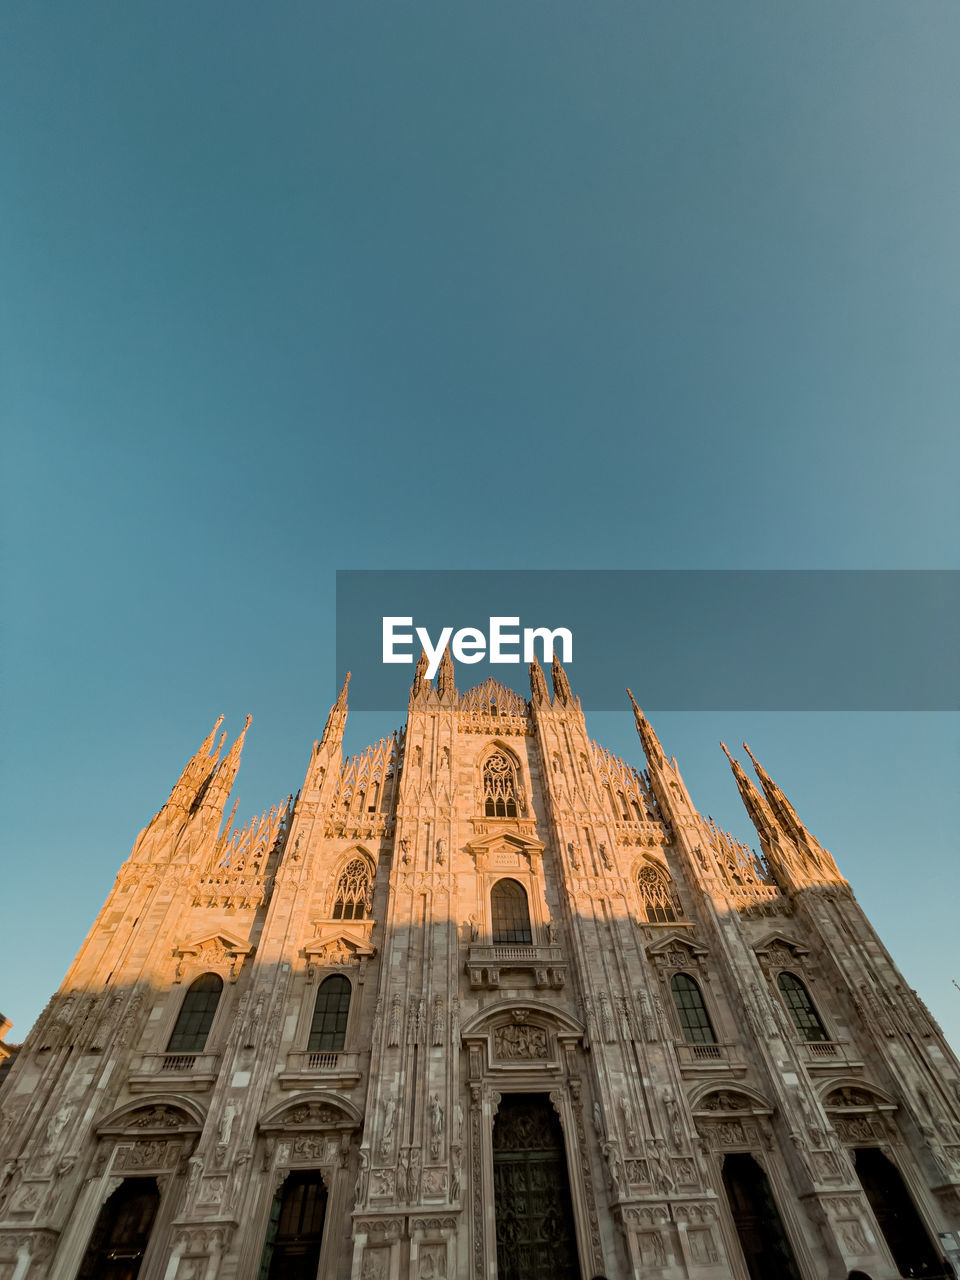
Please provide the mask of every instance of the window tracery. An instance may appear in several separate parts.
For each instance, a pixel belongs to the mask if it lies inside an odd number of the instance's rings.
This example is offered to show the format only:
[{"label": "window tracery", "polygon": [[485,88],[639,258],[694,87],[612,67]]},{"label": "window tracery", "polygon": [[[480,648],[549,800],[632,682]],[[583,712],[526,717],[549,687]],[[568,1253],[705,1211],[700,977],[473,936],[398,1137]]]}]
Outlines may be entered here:
[{"label": "window tracery", "polygon": [[491,890],[491,908],[494,944],[509,944],[532,945],[532,935],[527,894],[522,885],[513,878],[498,880]]},{"label": "window tracery", "polygon": [[351,988],[349,980],[339,974],[325,979],[321,984],[317,994],[308,1042],[308,1051],[340,1051],[344,1046],[351,995]]},{"label": "window tracery", "polygon": [[792,973],[785,971],[780,973],[777,979],[777,985],[788,1011],[801,1038],[807,1042],[828,1041],[829,1037],[810,996],[803,982]]},{"label": "window tracery", "polygon": [[671,980],[671,991],[679,1018],[684,1038],[688,1043],[699,1044],[716,1044],[717,1040],[700,988],[694,979],[685,973],[677,973]]},{"label": "window tracery", "polygon": [[514,818],[518,817],[518,792],[514,768],[503,751],[495,751],[484,762],[482,775],[484,810],[485,817]]},{"label": "window tracery", "polygon": [[657,868],[648,863],[639,868],[637,872],[637,885],[641,904],[646,914],[646,921],[652,923],[671,923],[683,917],[682,905],[671,881]]},{"label": "window tracery", "polygon": [[349,860],[341,872],[335,890],[332,918],[336,920],[360,920],[368,917],[372,907],[372,894],[371,869],[365,859],[358,856]]},{"label": "window tracery", "polygon": [[166,1050],[168,1054],[202,1053],[223,991],[223,980],[217,973],[205,973],[196,979],[187,990]]}]

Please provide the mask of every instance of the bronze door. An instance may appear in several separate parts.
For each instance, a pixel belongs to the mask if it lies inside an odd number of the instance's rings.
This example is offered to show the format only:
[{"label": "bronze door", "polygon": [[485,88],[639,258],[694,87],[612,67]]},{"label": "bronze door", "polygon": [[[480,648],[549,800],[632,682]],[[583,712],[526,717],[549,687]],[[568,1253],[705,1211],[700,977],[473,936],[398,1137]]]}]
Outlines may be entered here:
[{"label": "bronze door", "polygon": [[562,1131],[557,1115],[545,1094],[503,1095],[493,1129],[493,1154],[498,1280],[581,1280],[578,1258],[572,1205]]},{"label": "bronze door", "polygon": [[147,1246],[160,1198],[155,1178],[127,1178],[111,1195],[101,1208],[85,1255],[78,1272],[78,1280],[136,1280]]},{"label": "bronze door", "polygon": [[800,1280],[799,1271],[765,1172],[750,1154],[729,1154],[724,1159],[723,1178],[734,1222],[751,1280]]},{"label": "bronze door", "polygon": [[309,1170],[290,1173],[275,1198],[261,1262],[260,1273],[261,1280],[316,1280],[323,1234],[327,1196],[319,1171]]}]

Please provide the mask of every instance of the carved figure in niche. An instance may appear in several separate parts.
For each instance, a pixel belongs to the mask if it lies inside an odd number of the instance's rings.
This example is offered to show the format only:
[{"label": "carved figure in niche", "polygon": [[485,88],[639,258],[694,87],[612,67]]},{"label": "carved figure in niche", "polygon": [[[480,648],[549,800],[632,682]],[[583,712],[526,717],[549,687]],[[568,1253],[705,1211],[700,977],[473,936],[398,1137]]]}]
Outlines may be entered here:
[{"label": "carved figure in niche", "polygon": [[605,992],[601,991],[598,997],[598,1001],[600,1013],[600,1022],[603,1041],[610,1043],[613,1039],[613,1026],[610,1013],[609,1002]]},{"label": "carved figure in niche", "polygon": [[624,1185],[624,1168],[616,1142],[612,1141],[605,1141],[602,1147],[603,1153],[606,1159],[608,1168],[608,1179],[613,1192],[619,1192]]},{"label": "carved figure in niche", "polygon": [[431,1030],[432,1045],[439,1046],[443,1044],[444,1036],[444,1012],[443,1001],[441,997],[437,996],[434,1001],[433,1006]]},{"label": "carved figure in niche", "polygon": [[413,1148],[409,1154],[409,1162],[407,1174],[407,1194],[408,1202],[413,1203],[419,1200],[422,1162],[422,1157],[419,1149]]},{"label": "carved figure in niche", "polygon": [[393,1139],[396,1108],[396,1101],[393,1097],[383,1102],[384,1117],[380,1148],[382,1153],[386,1155],[390,1149]]},{"label": "carved figure in niche", "polygon": [[460,1047],[460,1004],[459,999],[455,997],[451,1001],[451,1040],[454,1047]]},{"label": "carved figure in niche", "polygon": [[452,1148],[451,1165],[450,1199],[454,1201],[459,1199],[461,1187],[461,1149],[459,1145]]},{"label": "carved figure in niche", "polygon": [[450,752],[448,747],[444,746],[441,750],[441,767],[446,770],[450,768]]},{"label": "carved figure in niche", "polygon": [[403,865],[409,865],[410,859],[409,847],[410,843],[408,838],[404,837],[399,840],[399,846],[401,854],[401,861]]},{"label": "carved figure in niche", "polygon": [[605,1128],[603,1120],[602,1111],[599,1101],[594,1101],[593,1108],[593,1123],[595,1131],[599,1137],[603,1138],[605,1134]]},{"label": "carved figure in niche", "polygon": [[444,1120],[444,1112],[438,1094],[434,1094],[431,1099],[430,1105],[431,1131],[433,1138],[438,1139],[442,1136]]},{"label": "carved figure in niche", "polygon": [[603,865],[608,870],[612,868],[612,864],[606,850],[606,842],[600,841],[598,845],[599,852]]},{"label": "carved figure in niche", "polygon": [[369,1156],[367,1151],[361,1149],[359,1156],[358,1172],[355,1185],[355,1203],[360,1206],[366,1199],[369,1175]]},{"label": "carved figure in niche", "polygon": [[556,945],[558,937],[556,925],[551,921],[547,923],[546,930],[547,943],[551,946]]},{"label": "carved figure in niche", "polygon": [[48,1123],[44,1150],[48,1151],[53,1149],[73,1114],[73,1105],[65,1103],[57,1110]]},{"label": "carved figure in niche", "polygon": [[446,1262],[446,1244],[423,1244],[420,1249],[419,1256],[419,1280],[446,1280],[447,1275]]},{"label": "carved figure in niche", "polygon": [[392,1197],[394,1193],[394,1172],[392,1169],[378,1168],[373,1170],[372,1176],[374,1180],[374,1184],[373,1194],[377,1197]]},{"label": "carved figure in niche", "polygon": [[468,919],[470,930],[470,938],[472,942],[476,942],[479,937],[479,924],[477,915],[475,913],[471,913]]},{"label": "carved figure in niche", "polygon": [[402,1002],[400,994],[396,992],[392,998],[390,1020],[388,1034],[388,1046],[396,1046],[400,1045],[402,1016]]},{"label": "carved figure in niche", "polygon": [[580,863],[576,846],[572,842],[568,842],[567,846],[567,850],[571,868],[575,871],[579,871],[580,867]]},{"label": "carved figure in niche", "polygon": [[444,837],[438,837],[436,844],[436,862],[438,866],[443,866],[445,861],[446,847],[446,842]]},{"label": "carved figure in niche", "polygon": [[372,1249],[368,1248],[364,1253],[360,1280],[386,1280],[389,1255],[389,1250],[381,1247]]},{"label": "carved figure in niche", "polygon": [[670,1126],[673,1144],[675,1149],[680,1150],[683,1144],[683,1131],[678,1103],[671,1089],[664,1089],[663,1098],[668,1120]]},{"label": "carved figure in niche", "polygon": [[546,1058],[548,1054],[546,1033],[544,1029],[529,1024],[513,1023],[496,1028],[494,1032],[494,1052],[496,1057],[502,1059],[523,1059]]},{"label": "carved figure in niche", "polygon": [[618,1103],[623,1122],[625,1137],[628,1151],[632,1153],[636,1152],[638,1144],[638,1136],[633,1110],[625,1094],[619,1094]]},{"label": "carved figure in niche", "polygon": [[648,1156],[651,1179],[656,1190],[662,1194],[671,1194],[675,1189],[675,1183],[669,1165],[669,1161],[666,1155],[666,1144],[661,1140],[657,1140],[648,1149]]}]

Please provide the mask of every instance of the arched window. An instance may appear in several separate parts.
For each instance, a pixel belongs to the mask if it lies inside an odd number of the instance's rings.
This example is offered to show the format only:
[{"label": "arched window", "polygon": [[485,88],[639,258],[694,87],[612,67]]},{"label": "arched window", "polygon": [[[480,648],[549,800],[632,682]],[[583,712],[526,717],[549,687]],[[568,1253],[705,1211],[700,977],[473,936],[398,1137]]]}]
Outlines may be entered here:
[{"label": "arched window", "polygon": [[203,1052],[223,989],[223,979],[215,973],[206,973],[197,978],[187,990],[173,1031],[166,1052],[179,1054],[198,1053]]},{"label": "arched window", "polygon": [[641,903],[645,909],[647,922],[668,923],[676,921],[683,914],[675,890],[665,875],[655,867],[648,864],[641,867],[637,873],[637,884]]},{"label": "arched window", "polygon": [[518,814],[516,783],[513,767],[503,752],[493,752],[485,762],[483,768],[484,815],[488,817],[505,818],[516,818]]},{"label": "arched window", "polygon": [[351,995],[350,981],[340,974],[326,978],[320,985],[316,1000],[308,1044],[308,1051],[331,1051],[343,1049]]},{"label": "arched window", "polygon": [[700,989],[695,981],[688,974],[678,973],[671,980],[671,989],[685,1039],[688,1043],[699,1044],[716,1044],[716,1037]]},{"label": "arched window", "polygon": [[494,944],[510,944],[531,945],[532,937],[526,891],[520,883],[512,879],[502,879],[495,884],[491,891],[491,904]]},{"label": "arched window", "polygon": [[371,905],[371,896],[370,867],[363,858],[355,857],[346,864],[338,880],[334,896],[333,919],[355,920],[367,918]]},{"label": "arched window", "polygon": [[777,980],[778,987],[799,1034],[802,1039],[809,1042],[828,1041],[829,1037],[821,1021],[805,986],[795,975],[789,972],[781,972]]}]

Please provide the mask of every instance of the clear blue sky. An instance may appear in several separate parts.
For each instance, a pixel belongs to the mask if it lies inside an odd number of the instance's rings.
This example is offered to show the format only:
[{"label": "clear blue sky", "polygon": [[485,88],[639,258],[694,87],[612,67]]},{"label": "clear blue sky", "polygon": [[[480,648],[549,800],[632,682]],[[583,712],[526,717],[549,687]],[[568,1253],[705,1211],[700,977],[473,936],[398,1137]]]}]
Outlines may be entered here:
[{"label": "clear blue sky", "polygon": [[[3,432],[4,852],[0,1003],[21,1038],[64,972],[134,839],[217,714],[255,716],[240,781],[241,814],[260,810],[297,788],[333,692],[333,574],[337,567],[937,568],[955,564],[960,385],[960,87],[956,74],[960,11],[955,2],[744,3],[450,3],[86,3],[6,6],[0,24],[3,137],[0,250]],[[955,845],[957,734],[953,715],[698,715],[659,715],[656,724],[703,809],[746,836],[739,799],[715,740],[747,738],[840,864],[909,979],[960,1042]],[[640,758],[626,715],[590,721],[610,748]],[[356,716],[347,739],[354,750],[404,718]],[[657,672],[623,672],[641,701]]]}]

